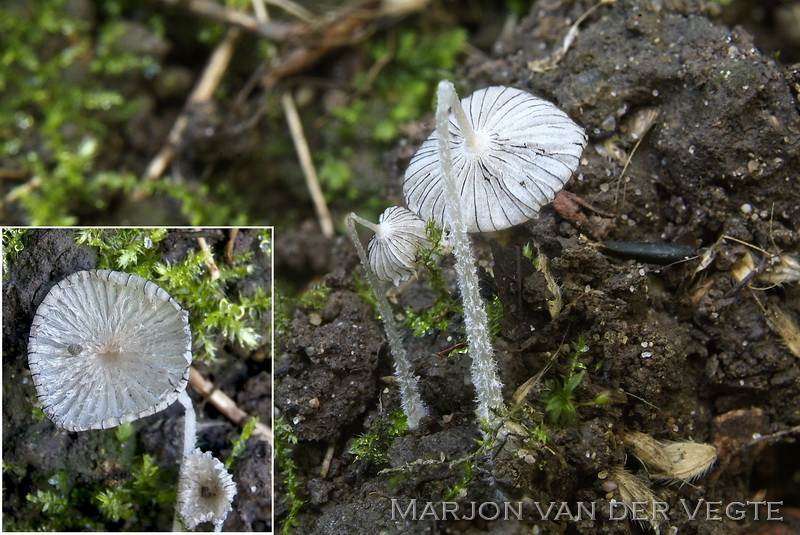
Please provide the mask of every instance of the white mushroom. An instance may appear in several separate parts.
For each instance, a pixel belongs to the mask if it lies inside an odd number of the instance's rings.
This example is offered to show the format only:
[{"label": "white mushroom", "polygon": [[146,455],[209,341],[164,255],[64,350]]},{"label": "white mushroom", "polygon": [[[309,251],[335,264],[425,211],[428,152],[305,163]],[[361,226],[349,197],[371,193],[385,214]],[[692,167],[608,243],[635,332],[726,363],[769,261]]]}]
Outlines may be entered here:
[{"label": "white mushroom", "polygon": [[[356,221],[376,232],[375,238],[383,240],[383,244],[377,247],[388,249],[379,253],[386,256],[383,262],[378,262],[379,268],[389,261],[389,250],[400,246],[387,242],[389,235],[398,233],[386,219],[393,220],[391,212],[385,219],[388,210],[381,217],[381,225],[377,226],[353,213],[346,218],[346,226],[350,237],[358,253],[366,274],[368,282],[376,298],[377,307],[382,319],[394,360],[395,373],[400,391],[401,400],[408,427],[413,430],[417,428],[421,419],[428,415],[428,410],[421,398],[418,387],[418,381],[401,341],[390,304],[371,266],[373,258],[368,256],[361,242],[355,227]],[[411,255],[408,242],[423,238],[410,238],[409,224],[403,230],[406,251],[397,257]],[[393,269],[395,273],[401,273],[402,264],[395,264]],[[406,220],[407,216],[401,212],[400,218]],[[421,233],[424,237],[424,223]],[[416,247],[414,247],[414,256],[416,256]],[[370,248],[375,248],[371,241]],[[387,269],[386,273],[392,272]]]},{"label": "white mushroom", "polygon": [[173,403],[186,388],[192,357],[188,313],[162,289],[154,283],[132,274],[105,270],[79,271],[62,280],[52,288],[37,309],[31,329],[28,344],[29,365],[43,412],[58,426],[70,431],[109,428],[158,412]]},{"label": "white mushroom", "polygon": [[471,359],[471,377],[477,393],[477,415],[491,426],[503,408],[502,387],[490,339],[487,314],[479,292],[477,270],[467,232],[501,230],[535,217],[541,205],[552,200],[578,165],[586,140],[583,130],[554,105],[514,88],[492,87],[478,91],[463,101],[459,100],[452,83],[442,81],[437,90],[436,129],[413,157],[405,174],[404,191],[409,208],[424,218],[432,220],[441,228],[449,230],[456,262],[455,266],[462,295],[465,326]]},{"label": "white mushroom", "polygon": [[[556,106],[519,89],[497,86],[479,90],[460,102],[454,90],[449,92],[447,104],[453,109],[449,117],[449,132],[456,186],[462,204],[467,232],[484,232],[500,230],[525,222],[536,217],[541,206],[551,201],[563,187],[579,164],[579,159],[587,141],[584,131]],[[404,192],[409,209],[445,228],[445,204],[444,181],[437,142],[440,133],[434,131],[413,157],[405,174]]]},{"label": "white mushroom", "polygon": [[412,212],[400,206],[388,207],[381,215],[377,226],[357,216],[357,220],[375,232],[368,245],[369,264],[378,279],[382,281],[389,281],[396,285],[414,275],[416,271],[417,251],[419,247],[431,247],[426,234],[425,221]]},{"label": "white mushroom", "polygon": [[178,513],[187,529],[194,529],[199,523],[212,522],[218,532],[232,508],[232,502],[237,492],[236,485],[222,463],[209,452],[202,452],[199,448],[195,450],[185,457],[181,466],[177,497],[178,507]]}]

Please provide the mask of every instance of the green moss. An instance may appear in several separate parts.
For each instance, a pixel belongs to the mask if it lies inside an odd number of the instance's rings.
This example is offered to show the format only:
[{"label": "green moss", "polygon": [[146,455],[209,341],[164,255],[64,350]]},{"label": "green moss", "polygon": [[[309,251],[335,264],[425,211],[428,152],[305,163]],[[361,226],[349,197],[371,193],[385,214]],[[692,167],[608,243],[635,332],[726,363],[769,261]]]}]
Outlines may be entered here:
[{"label": "green moss", "polygon": [[[215,280],[208,276],[206,263],[210,253],[202,250],[190,253],[183,261],[172,263],[160,262],[162,251],[160,245],[167,235],[166,229],[84,229],[77,233],[77,242],[97,248],[99,268],[124,270],[157,282],[189,312],[194,343],[203,357],[214,358],[220,345],[224,342],[235,343],[248,350],[256,349],[269,334],[272,301],[269,289],[258,288],[251,296],[235,293],[230,289],[252,272],[251,253],[235,255],[229,263],[218,262],[219,277]],[[271,254],[271,232],[265,230],[259,237],[259,248]]]},{"label": "green moss", "polygon": [[316,283],[306,293],[302,295],[298,301],[299,306],[316,310],[321,310],[324,306],[332,290],[331,288],[324,283]]},{"label": "green moss", "polygon": [[403,325],[411,330],[412,334],[417,337],[425,336],[437,331],[441,332],[446,331],[453,317],[461,313],[462,307],[453,297],[445,284],[440,261],[445,254],[441,231],[434,226],[431,221],[427,223],[426,230],[431,247],[419,247],[417,251],[418,264],[421,274],[427,281],[430,287],[434,292],[434,300],[432,304],[417,311],[409,307],[404,308]]},{"label": "green moss", "polygon": [[[74,224],[78,219],[70,213],[78,201],[91,204],[107,200],[108,177],[93,173],[95,160],[102,152],[102,141],[107,135],[107,124],[124,122],[134,110],[133,105],[125,105],[123,96],[102,86],[100,76],[147,69],[153,59],[115,52],[102,43],[113,41],[119,30],[110,23],[96,30],[83,18],[68,13],[65,0],[34,2],[29,8],[13,7],[0,11],[0,27],[5,40],[0,56],[0,138],[5,140],[0,146],[0,151],[15,159],[20,168],[28,172],[31,179],[11,193],[10,197],[20,204],[32,224]],[[116,176],[116,187],[131,186],[130,177]]]},{"label": "green moss", "polygon": [[27,244],[28,234],[28,229],[11,229],[7,228],[2,230],[2,249],[0,253],[2,255],[3,269],[3,274],[7,273],[19,254],[24,249]]},{"label": "green moss", "polygon": [[4,529],[26,531],[78,531],[82,530],[103,531],[131,530],[138,525],[138,519],[152,517],[154,508],[172,508],[175,498],[175,489],[174,475],[162,474],[151,456],[145,454],[132,462],[130,473],[107,484],[81,484],[70,480],[67,470],[57,470],[49,476],[44,485],[27,494],[26,499],[34,509],[30,516],[4,524]]},{"label": "green moss", "polygon": [[230,470],[236,457],[237,457],[244,451],[246,443],[255,428],[256,424],[259,422],[259,418],[255,417],[251,417],[244,425],[240,434],[231,440],[231,451],[224,463],[225,470]]},{"label": "green moss", "polygon": [[369,432],[362,434],[355,439],[349,450],[350,454],[355,456],[356,460],[376,464],[384,464],[388,461],[386,454],[396,438],[403,435],[408,429],[405,415],[401,409],[387,416],[383,415],[376,419]]},{"label": "green moss", "polygon": [[154,229],[85,229],[77,231],[76,242],[85,245],[96,248],[98,252],[97,269],[123,270],[147,278],[151,276],[160,256],[160,248],[156,246],[166,237],[167,230],[162,228]]},{"label": "green moss", "polygon": [[[356,78],[355,85],[359,94],[366,94],[372,98],[365,99],[359,98],[334,110],[334,116],[342,121],[342,133],[345,138],[366,134],[370,139],[388,146],[396,140],[403,124],[419,119],[430,111],[434,88],[438,81],[449,76],[466,42],[467,32],[461,28],[440,30],[413,28],[402,28],[393,36],[369,41],[366,45],[366,53],[374,65],[386,64],[377,77],[374,70],[366,71]],[[380,103],[383,113],[375,113],[374,106]]]},{"label": "green moss", "polygon": [[586,366],[579,361],[579,357],[589,349],[585,338],[581,336],[573,345],[573,352],[566,373],[545,381],[542,398],[545,410],[552,424],[559,426],[568,425],[573,425],[577,423],[577,408],[581,406],[598,405],[608,403],[610,399],[609,393],[604,391],[597,395],[593,400],[582,402],[577,401],[575,392],[586,374]]},{"label": "green moss", "polygon": [[[134,80],[152,78],[162,67],[145,49],[130,52],[118,43],[128,29],[121,13],[130,7],[119,1],[97,3],[97,25],[88,17],[78,15],[67,0],[37,0],[29,3],[13,3],[0,11],[0,31],[4,42],[0,57],[0,141],[0,152],[9,157],[28,178],[5,197],[20,207],[28,223],[35,225],[71,225],[79,222],[77,210],[107,211],[114,200],[138,190],[144,196],[161,195],[177,200],[182,214],[192,224],[235,224],[242,219],[230,206],[236,206],[224,185],[211,192],[207,186],[191,187],[167,178],[144,184],[138,176],[125,169],[109,169],[104,162],[106,155],[119,150],[119,132],[142,104],[129,94]],[[165,25],[162,14],[152,13],[145,21],[151,31],[163,36]]]},{"label": "green moss", "polygon": [[281,524],[281,535],[287,535],[292,532],[292,528],[298,526],[297,516],[304,502],[300,496],[300,489],[302,484],[298,477],[298,468],[291,454],[298,440],[290,425],[281,418],[277,418],[274,423],[275,437],[275,466],[282,476],[283,490],[280,497],[289,503],[288,510]]}]

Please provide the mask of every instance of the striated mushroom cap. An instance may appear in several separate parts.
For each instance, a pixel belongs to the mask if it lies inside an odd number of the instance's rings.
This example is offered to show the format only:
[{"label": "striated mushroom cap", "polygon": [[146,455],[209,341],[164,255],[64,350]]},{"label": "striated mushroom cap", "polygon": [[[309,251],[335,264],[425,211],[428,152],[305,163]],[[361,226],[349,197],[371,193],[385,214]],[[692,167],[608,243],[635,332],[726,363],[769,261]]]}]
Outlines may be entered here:
[{"label": "striated mushroom cap", "polygon": [[178,511],[187,529],[193,529],[199,524],[205,522],[211,522],[217,526],[221,526],[228,514],[232,509],[232,501],[237,492],[236,485],[222,463],[209,452],[202,452],[199,448],[195,450],[184,458],[181,467],[177,498],[178,504]]},{"label": "striated mushroom cap", "polygon": [[[450,130],[453,164],[467,232],[487,232],[501,230],[536,218],[541,206],[551,201],[563,187],[577,167],[587,139],[583,129],[553,104],[518,89],[496,86],[477,91],[460,102],[475,133],[474,139],[467,139],[453,113],[450,114]],[[445,201],[442,171],[437,148],[437,134],[435,130],[411,160],[405,174],[404,193],[408,207],[424,219],[432,219],[439,228],[444,228]]]},{"label": "striated mushroom cap", "polygon": [[390,281],[396,285],[415,274],[418,246],[430,247],[425,228],[425,222],[416,215],[403,207],[394,206],[384,210],[379,219],[378,229],[368,245],[368,254],[370,267],[380,281]]},{"label": "striated mushroom cap", "polygon": [[28,341],[28,358],[32,376],[43,411],[56,425],[70,431],[109,428],[155,413],[169,406],[186,387],[192,358],[188,313],[159,286],[136,275],[106,270],[90,270],[73,273],[54,286],[39,306],[34,317]]}]

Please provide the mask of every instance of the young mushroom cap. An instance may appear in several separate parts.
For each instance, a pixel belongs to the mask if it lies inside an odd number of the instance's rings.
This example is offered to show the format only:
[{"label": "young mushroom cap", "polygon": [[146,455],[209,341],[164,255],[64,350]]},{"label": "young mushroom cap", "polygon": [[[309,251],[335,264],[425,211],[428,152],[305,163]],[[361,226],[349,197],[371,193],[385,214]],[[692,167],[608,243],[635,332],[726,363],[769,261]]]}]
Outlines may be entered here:
[{"label": "young mushroom cap", "polygon": [[[584,131],[556,106],[519,89],[496,86],[477,91],[460,102],[467,117],[459,117],[460,110],[450,114],[450,132],[453,164],[464,213],[464,221],[468,232],[487,232],[501,230],[527,221],[536,217],[541,206],[551,201],[563,187],[577,167],[587,140]],[[432,219],[439,228],[444,228],[445,199],[442,173],[437,144],[438,135],[435,130],[413,157],[405,173],[404,192],[408,207],[425,219]],[[461,127],[464,119],[471,127],[472,133]]]},{"label": "young mushroom cap", "polygon": [[199,448],[195,450],[184,458],[181,467],[177,498],[179,514],[187,529],[193,529],[199,524],[205,522],[211,522],[217,526],[221,526],[228,514],[232,509],[232,502],[237,492],[236,485],[222,463],[209,452],[202,452]]},{"label": "young mushroom cap", "polygon": [[105,269],[76,272],[62,280],[51,289],[36,311],[28,340],[28,358],[32,376],[43,411],[56,425],[70,431],[109,428],[158,412],[173,403],[186,387],[192,358],[188,313],[158,285],[135,275]]},{"label": "young mushroom cap", "polygon": [[411,211],[399,206],[393,206],[384,211],[380,217],[375,234],[368,244],[368,253],[370,267],[380,281],[390,281],[396,285],[414,275],[416,267],[417,251],[419,247],[430,247],[430,243],[427,237],[424,221]]}]

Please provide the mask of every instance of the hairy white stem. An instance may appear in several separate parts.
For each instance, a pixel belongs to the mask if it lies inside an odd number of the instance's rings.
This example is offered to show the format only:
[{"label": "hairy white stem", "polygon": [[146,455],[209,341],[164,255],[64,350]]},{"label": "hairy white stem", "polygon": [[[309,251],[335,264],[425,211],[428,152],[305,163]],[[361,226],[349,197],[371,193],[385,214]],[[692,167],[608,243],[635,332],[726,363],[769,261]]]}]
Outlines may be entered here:
[{"label": "hairy white stem", "polygon": [[449,130],[449,108],[452,108],[460,127],[469,141],[468,133],[474,138],[474,132],[468,122],[452,83],[444,81],[439,83],[437,95],[436,128],[438,139],[438,149],[444,178],[445,210],[445,219],[449,224],[450,237],[456,262],[455,266],[462,295],[465,324],[470,355],[472,359],[471,370],[472,380],[476,390],[478,406],[477,411],[478,416],[490,424],[495,420],[495,410],[503,408],[502,389],[490,339],[487,313],[479,293],[478,274],[469,239],[463,219],[461,200],[458,192],[452,158]]},{"label": "hairy white stem", "polygon": [[[184,423],[184,429],[183,452],[181,462],[181,468],[187,457],[195,448],[196,444],[196,415],[192,401],[186,390],[183,390],[180,394],[177,399],[183,406],[185,410]],[[177,508],[173,520],[172,532],[178,532],[183,531],[183,527],[180,521]]]},{"label": "hairy white stem", "polygon": [[[380,226],[369,221],[361,217],[354,213],[351,213],[348,217],[348,225],[350,219],[351,219],[372,231],[375,234],[379,236],[382,234],[382,230]],[[353,237],[351,232],[351,238]],[[358,247],[358,245],[355,246]]]},{"label": "hairy white stem", "polygon": [[383,321],[394,363],[395,372],[400,390],[401,400],[409,429],[417,429],[421,418],[427,416],[428,410],[421,398],[419,393],[417,377],[412,372],[411,365],[401,341],[399,333],[394,321],[392,309],[379,282],[370,268],[367,254],[360,240],[355,227],[355,220],[374,231],[377,226],[352,213],[346,218],[346,224],[350,237],[358,252],[362,264],[365,270],[368,282],[376,298],[378,309]]},{"label": "hairy white stem", "polygon": [[183,405],[185,410],[184,433],[183,456],[184,458],[195,449],[196,443],[196,415],[192,401],[185,389],[178,397],[178,401]]}]

